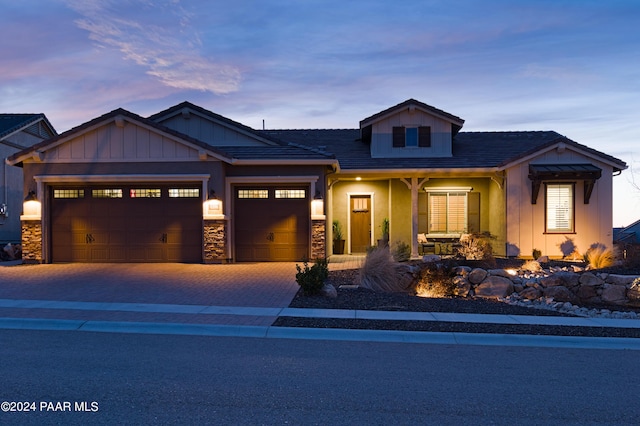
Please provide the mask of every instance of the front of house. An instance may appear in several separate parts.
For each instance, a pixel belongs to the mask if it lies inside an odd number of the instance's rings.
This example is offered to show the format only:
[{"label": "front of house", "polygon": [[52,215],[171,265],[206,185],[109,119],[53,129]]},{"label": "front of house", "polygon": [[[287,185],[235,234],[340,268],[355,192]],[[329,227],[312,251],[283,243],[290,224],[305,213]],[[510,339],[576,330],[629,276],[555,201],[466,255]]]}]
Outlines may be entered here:
[{"label": "front of house", "polygon": [[408,244],[414,257],[427,248],[446,254],[451,250],[451,243],[467,232],[491,234],[495,255],[528,257],[534,248],[551,257],[561,257],[559,244],[569,237],[582,252],[595,242],[612,245],[612,177],[627,167],[622,161],[579,144],[554,132],[460,132],[465,120],[412,99],[362,120],[358,129],[334,130],[255,130],[187,102],[177,105],[145,119],[120,108],[8,158],[8,163],[24,168],[25,196],[32,190],[38,199],[25,203],[22,219],[23,259],[38,262],[207,262],[295,261],[332,255],[332,223],[337,220],[343,228],[346,253],[362,253],[382,237],[382,221],[389,223],[389,241]]}]

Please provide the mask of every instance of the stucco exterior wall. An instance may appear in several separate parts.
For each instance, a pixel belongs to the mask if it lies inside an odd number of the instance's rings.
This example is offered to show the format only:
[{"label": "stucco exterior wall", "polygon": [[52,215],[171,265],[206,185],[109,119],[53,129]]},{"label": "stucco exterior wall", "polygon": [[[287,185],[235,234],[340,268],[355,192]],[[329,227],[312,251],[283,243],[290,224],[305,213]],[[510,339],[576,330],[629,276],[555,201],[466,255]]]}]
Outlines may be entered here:
[{"label": "stucco exterior wall", "polygon": [[[384,218],[389,218],[390,214],[389,205],[389,196],[390,192],[388,180],[382,180],[366,181],[364,180],[360,182],[352,181],[337,182],[333,185],[331,191],[331,208],[330,221],[337,220],[341,223],[346,242],[347,251],[350,246],[349,241],[350,238],[349,215],[350,210],[349,201],[349,195],[372,195],[372,246],[381,236],[381,225]],[[390,219],[390,238],[392,241],[394,237]]]},{"label": "stucco exterior wall", "polygon": [[[608,247],[612,247],[612,167],[606,164],[570,151],[559,153],[554,150],[530,161],[512,167],[507,170],[507,214],[508,218],[507,241],[511,250],[509,255],[519,255],[526,258],[532,256],[533,248],[552,258],[562,258],[560,244],[568,238],[573,240],[579,253],[583,254],[593,243],[601,243]],[[540,189],[536,204],[531,203],[532,190],[528,167],[529,163],[542,164],[590,163],[602,169],[602,176],[596,182],[588,205],[584,203],[584,181],[577,178],[565,182],[575,182],[575,226],[575,233],[560,234],[552,233],[545,233],[545,197],[544,184]]]}]

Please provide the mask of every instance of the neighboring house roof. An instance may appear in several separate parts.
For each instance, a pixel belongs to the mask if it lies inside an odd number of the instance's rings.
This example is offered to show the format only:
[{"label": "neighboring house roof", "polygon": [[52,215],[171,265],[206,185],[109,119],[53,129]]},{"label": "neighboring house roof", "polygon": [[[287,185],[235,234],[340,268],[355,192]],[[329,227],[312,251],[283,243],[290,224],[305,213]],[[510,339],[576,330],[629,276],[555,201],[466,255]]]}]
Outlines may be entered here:
[{"label": "neighboring house roof", "polygon": [[425,169],[437,170],[450,169],[502,169],[526,157],[558,144],[563,143],[612,163],[615,171],[626,169],[626,164],[620,160],[575,142],[553,131],[474,132],[460,132],[453,138],[452,157],[424,158],[371,158],[369,145],[361,141],[359,129],[344,129],[340,130],[268,130],[262,131],[285,141],[319,147],[323,147],[327,151],[336,155],[342,171],[353,170],[393,170],[408,169],[412,170]]},{"label": "neighboring house roof", "polygon": [[628,243],[635,244],[640,243],[640,220],[639,220],[625,227],[613,228],[613,243]]},{"label": "neighboring house roof", "polygon": [[19,149],[25,148],[24,147],[6,140],[10,136],[17,132],[29,129],[29,127],[42,121],[45,127],[45,134],[41,134],[41,132],[37,132],[36,136],[43,138],[48,138],[58,133],[55,130],[44,114],[40,113],[36,114],[25,113],[21,114],[2,113],[0,116],[0,142]]}]

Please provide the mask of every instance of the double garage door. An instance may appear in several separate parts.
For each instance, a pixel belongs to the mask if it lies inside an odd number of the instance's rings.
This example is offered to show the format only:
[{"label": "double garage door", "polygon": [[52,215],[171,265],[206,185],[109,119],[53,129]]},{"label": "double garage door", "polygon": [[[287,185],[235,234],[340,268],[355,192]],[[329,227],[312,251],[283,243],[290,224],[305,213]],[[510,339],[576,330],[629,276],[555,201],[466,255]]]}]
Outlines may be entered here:
[{"label": "double garage door", "polygon": [[202,199],[199,186],[149,184],[133,187],[119,185],[51,188],[51,257],[54,262],[202,262]]},{"label": "double garage door", "polygon": [[298,261],[309,257],[310,219],[310,202],[308,192],[308,187],[253,187],[238,187],[234,189],[234,212],[235,252],[236,260],[240,262],[255,261]]}]

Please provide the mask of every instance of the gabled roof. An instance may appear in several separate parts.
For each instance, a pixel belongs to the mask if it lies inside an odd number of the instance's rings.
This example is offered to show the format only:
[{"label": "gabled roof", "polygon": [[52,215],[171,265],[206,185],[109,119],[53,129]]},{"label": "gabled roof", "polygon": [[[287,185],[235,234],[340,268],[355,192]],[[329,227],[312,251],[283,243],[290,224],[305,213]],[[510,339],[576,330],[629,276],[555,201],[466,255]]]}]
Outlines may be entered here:
[{"label": "gabled roof", "polygon": [[457,133],[462,127],[464,123],[463,119],[454,115],[414,99],[409,99],[399,104],[384,110],[360,121],[360,128],[363,128],[373,123],[405,109],[414,108],[421,110],[426,113],[443,119],[450,122],[454,130],[453,134]]},{"label": "gabled roof", "polygon": [[0,116],[0,141],[17,132],[24,130],[41,121],[48,131],[49,135],[56,135],[57,133],[44,114],[41,113],[37,114],[18,114],[2,113]]},{"label": "gabled roof", "polygon": [[18,152],[6,159],[8,163],[14,165],[21,165],[22,161],[31,157],[35,152],[47,150],[59,145],[76,136],[93,128],[114,120],[119,116],[125,117],[134,122],[153,128],[159,132],[167,134],[208,151],[212,156],[217,157],[224,161],[231,162],[232,160],[223,152],[205,143],[173,130],[121,108],[112,111],[69,130],[61,134]]},{"label": "gabled roof", "polygon": [[148,117],[148,119],[156,122],[160,122],[171,117],[182,113],[189,110],[198,114],[214,122],[259,139],[268,144],[280,144],[283,142],[260,133],[253,129],[245,125],[186,101],[181,103]]},{"label": "gabled roof", "polygon": [[340,130],[267,130],[263,132],[286,141],[318,147],[322,147],[326,151],[335,154],[339,162],[341,171],[370,171],[379,170],[383,171],[414,170],[461,170],[465,169],[484,170],[501,170],[545,149],[549,149],[561,143],[590,154],[610,163],[616,171],[626,169],[626,164],[620,160],[577,143],[553,131],[473,132],[460,132],[452,141],[452,157],[436,158],[372,158],[369,145],[361,140],[359,129],[344,129]]},{"label": "gabled roof", "polygon": [[[285,164],[289,162],[321,164],[332,164],[336,163],[334,155],[320,151],[312,147],[288,144],[270,136],[266,136],[251,129],[256,138],[267,139],[278,142],[271,145],[266,144],[262,147],[247,147],[235,146],[215,147],[177,131],[162,125],[150,119],[145,118],[124,109],[119,108],[112,111],[47,140],[20,151],[7,158],[9,164],[21,166],[23,161],[32,157],[34,153],[51,149],[81,134],[106,123],[115,120],[118,116],[125,117],[133,122],[150,127],[161,133],[166,134],[202,149],[214,157],[231,164],[243,164],[276,162]],[[235,123],[229,119],[228,123]]]}]

